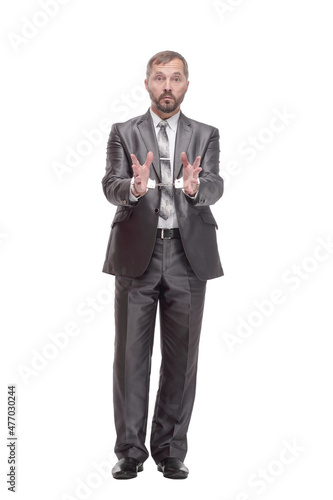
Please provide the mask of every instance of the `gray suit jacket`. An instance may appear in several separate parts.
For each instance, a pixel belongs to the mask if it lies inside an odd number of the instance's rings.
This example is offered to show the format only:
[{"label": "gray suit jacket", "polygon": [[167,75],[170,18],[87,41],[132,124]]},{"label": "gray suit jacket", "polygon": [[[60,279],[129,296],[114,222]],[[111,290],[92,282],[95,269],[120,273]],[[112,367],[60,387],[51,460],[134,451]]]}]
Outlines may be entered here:
[{"label": "gray suit jacket", "polygon": [[[129,199],[130,181],[133,176],[131,154],[135,154],[141,164],[145,163],[148,151],[153,151],[154,159],[150,169],[150,178],[161,183],[161,173],[157,141],[151,116],[149,111],[143,115],[112,126],[107,146],[106,173],[102,180],[103,191],[107,199],[118,207],[112,223],[103,271],[110,274],[137,277],[145,271],[150,261],[155,244],[161,193],[159,189],[150,190],[134,204]],[[174,189],[174,200],[181,238],[187,259],[198,278],[202,280],[210,279],[223,275],[217,246],[216,235],[217,225],[209,207],[223,195],[223,180],[219,175],[219,134],[218,129],[188,118],[181,112],[178,124],[175,147],[174,168],[174,178],[181,178],[183,165],[180,159],[181,152],[186,152],[189,162],[193,163],[197,156],[201,156],[200,186],[197,197],[193,199],[185,195],[181,189]]]}]

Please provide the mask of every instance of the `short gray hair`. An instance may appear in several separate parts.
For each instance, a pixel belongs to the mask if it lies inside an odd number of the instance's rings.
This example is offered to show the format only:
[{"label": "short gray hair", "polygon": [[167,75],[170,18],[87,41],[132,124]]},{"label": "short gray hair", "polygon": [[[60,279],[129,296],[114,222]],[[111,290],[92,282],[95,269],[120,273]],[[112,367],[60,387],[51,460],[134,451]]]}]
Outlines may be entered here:
[{"label": "short gray hair", "polygon": [[152,68],[154,64],[165,64],[176,58],[180,59],[183,63],[184,67],[184,73],[187,81],[189,75],[188,66],[187,62],[183,56],[177,52],[171,51],[162,51],[152,56],[147,65],[146,76],[147,80],[148,80],[152,71]]}]

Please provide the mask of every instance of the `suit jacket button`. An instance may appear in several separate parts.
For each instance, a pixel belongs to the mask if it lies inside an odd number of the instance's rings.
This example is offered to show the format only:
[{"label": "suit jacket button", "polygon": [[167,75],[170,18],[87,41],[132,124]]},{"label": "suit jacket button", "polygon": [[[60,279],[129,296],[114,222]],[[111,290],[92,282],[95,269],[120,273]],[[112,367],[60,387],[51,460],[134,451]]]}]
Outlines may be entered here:
[{"label": "suit jacket button", "polygon": [[155,210],[156,215],[158,212],[159,214],[159,209],[157,207]]}]

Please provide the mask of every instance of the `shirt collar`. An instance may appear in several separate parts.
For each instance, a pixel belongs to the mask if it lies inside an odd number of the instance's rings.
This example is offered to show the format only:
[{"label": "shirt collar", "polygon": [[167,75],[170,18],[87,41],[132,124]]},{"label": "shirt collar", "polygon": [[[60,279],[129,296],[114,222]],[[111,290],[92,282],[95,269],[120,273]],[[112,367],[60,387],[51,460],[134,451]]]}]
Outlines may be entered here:
[{"label": "shirt collar", "polygon": [[[180,116],[180,109],[178,112],[166,120],[172,131],[176,131],[177,126]],[[155,128],[156,128],[161,120],[161,119],[157,114],[153,112],[151,108],[149,109],[152,117]]]}]

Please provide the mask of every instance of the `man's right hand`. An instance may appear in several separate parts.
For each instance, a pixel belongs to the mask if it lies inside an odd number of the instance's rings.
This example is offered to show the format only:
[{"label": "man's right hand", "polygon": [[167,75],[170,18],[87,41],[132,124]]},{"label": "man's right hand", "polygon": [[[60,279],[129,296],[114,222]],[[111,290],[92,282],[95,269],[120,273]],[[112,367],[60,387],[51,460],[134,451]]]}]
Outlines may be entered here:
[{"label": "man's right hand", "polygon": [[146,162],[141,166],[139,162],[135,155],[131,153],[131,157],[133,162],[132,166],[134,179],[134,192],[133,193],[135,197],[142,196],[146,193],[150,170],[150,166],[153,160],[153,153],[148,151]]}]

